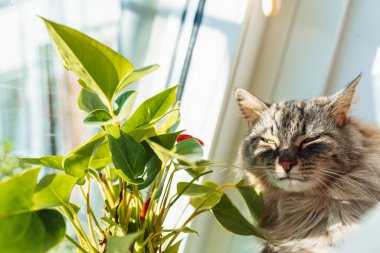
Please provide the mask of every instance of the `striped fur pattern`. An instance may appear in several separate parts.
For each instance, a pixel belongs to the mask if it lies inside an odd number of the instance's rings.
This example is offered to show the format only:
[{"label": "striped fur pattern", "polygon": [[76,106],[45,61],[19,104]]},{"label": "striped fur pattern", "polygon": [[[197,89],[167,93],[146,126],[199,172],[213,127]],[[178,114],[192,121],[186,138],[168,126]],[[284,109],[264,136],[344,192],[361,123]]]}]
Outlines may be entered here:
[{"label": "striped fur pattern", "polygon": [[[355,90],[360,79],[360,75],[344,90],[332,96],[298,101],[288,101],[270,104],[266,104],[246,91],[240,89],[236,90],[236,97],[243,115],[248,122],[250,130],[241,147],[241,155],[245,172],[262,190],[265,204],[264,213],[259,225],[270,241],[262,252],[311,252],[315,253],[332,252],[338,243],[356,226],[358,222],[380,199],[380,129],[348,116]],[[286,161],[293,161],[290,168]]]}]

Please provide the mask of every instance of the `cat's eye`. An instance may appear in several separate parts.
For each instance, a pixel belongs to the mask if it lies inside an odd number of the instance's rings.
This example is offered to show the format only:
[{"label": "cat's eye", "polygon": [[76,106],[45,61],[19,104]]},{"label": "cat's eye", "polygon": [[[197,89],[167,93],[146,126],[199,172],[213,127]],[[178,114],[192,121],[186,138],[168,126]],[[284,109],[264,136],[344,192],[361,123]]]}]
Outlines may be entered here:
[{"label": "cat's eye", "polygon": [[273,140],[269,139],[262,137],[261,136],[261,140],[266,143],[269,144],[274,145],[277,143]]},{"label": "cat's eye", "polygon": [[301,143],[301,147],[302,146],[306,145],[317,140],[322,136],[319,135],[318,135],[304,139]]}]

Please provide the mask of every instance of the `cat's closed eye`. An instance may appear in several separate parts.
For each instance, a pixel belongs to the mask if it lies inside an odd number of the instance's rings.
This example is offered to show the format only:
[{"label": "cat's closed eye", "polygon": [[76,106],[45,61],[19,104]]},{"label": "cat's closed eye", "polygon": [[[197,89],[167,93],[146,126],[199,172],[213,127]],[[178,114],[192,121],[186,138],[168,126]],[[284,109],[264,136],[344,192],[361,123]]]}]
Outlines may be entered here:
[{"label": "cat's closed eye", "polygon": [[303,148],[304,148],[314,143],[320,139],[321,137],[321,135],[314,135],[316,136],[309,137],[305,139],[300,143],[300,147]]}]

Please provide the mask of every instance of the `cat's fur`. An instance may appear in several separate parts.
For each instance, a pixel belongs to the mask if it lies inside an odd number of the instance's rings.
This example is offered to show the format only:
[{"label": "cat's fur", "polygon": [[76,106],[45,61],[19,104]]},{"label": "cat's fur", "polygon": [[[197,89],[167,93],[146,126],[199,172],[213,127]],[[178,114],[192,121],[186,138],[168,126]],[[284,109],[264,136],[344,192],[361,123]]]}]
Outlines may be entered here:
[{"label": "cat's fur", "polygon": [[355,227],[358,222],[380,199],[380,129],[348,116],[356,87],[360,79],[360,75],[344,90],[330,97],[321,97],[313,99],[266,104],[243,89],[236,90],[236,97],[241,110],[250,127],[249,133],[242,144],[241,153],[245,170],[262,189],[265,205],[262,218],[259,225],[269,241],[262,252],[310,252],[317,253],[332,252],[341,239]]}]

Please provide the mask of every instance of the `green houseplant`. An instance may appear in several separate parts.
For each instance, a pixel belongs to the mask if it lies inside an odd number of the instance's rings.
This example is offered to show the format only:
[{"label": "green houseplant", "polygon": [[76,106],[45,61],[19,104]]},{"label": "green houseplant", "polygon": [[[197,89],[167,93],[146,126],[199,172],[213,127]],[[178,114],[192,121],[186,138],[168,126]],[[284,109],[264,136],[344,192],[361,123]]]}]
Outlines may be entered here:
[{"label": "green houseplant", "polygon": [[[130,61],[108,47],[78,31],[42,18],[45,23],[50,36],[67,70],[74,72],[79,78],[78,82],[83,88],[78,98],[78,106],[87,113],[83,124],[98,128],[98,132],[85,143],[62,156],[48,156],[36,158],[22,158],[22,161],[39,166],[12,176],[0,183],[0,252],[45,252],[61,242],[65,238],[75,246],[79,252],[163,252],[168,253],[177,252],[182,240],[180,235],[184,233],[198,233],[189,227],[190,220],[203,212],[212,211],[218,221],[229,231],[243,235],[261,236],[254,223],[259,219],[262,202],[260,195],[251,187],[241,183],[219,185],[209,181],[197,183],[202,177],[212,172],[209,168],[217,164],[203,159],[202,141],[176,130],[180,119],[179,106],[176,102],[176,90],[178,86],[174,86],[148,99],[131,112],[136,92],[129,89],[129,85],[155,70],[159,66],[155,65],[136,70]],[[179,226],[172,228],[165,228],[164,222],[170,210],[182,196],[188,196],[189,203],[193,208],[192,213]],[[227,187],[237,188],[246,203],[252,217],[250,222],[242,215],[223,191]],[[91,189],[94,185],[100,190],[104,203],[103,207],[91,206]],[[179,182],[176,186],[176,193],[171,193],[175,176],[178,171],[187,171],[193,178],[188,182]],[[85,204],[81,206],[70,202],[70,197],[74,188],[82,195]],[[56,169],[57,173],[41,175],[39,167],[48,167]],[[87,220],[86,228],[78,214],[80,210],[86,214]],[[70,235],[66,230],[66,219],[71,225],[75,235]],[[94,209],[104,208],[100,218],[94,214]]]}]

